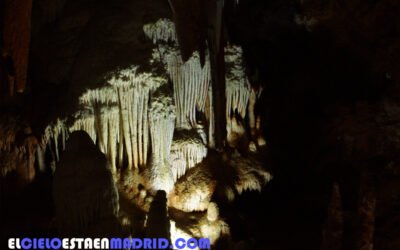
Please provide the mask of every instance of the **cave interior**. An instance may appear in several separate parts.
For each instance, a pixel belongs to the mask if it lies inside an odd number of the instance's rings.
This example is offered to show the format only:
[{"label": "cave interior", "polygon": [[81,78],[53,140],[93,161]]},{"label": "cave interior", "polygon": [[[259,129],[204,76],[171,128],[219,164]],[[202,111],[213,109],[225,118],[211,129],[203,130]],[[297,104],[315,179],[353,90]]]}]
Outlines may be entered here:
[{"label": "cave interior", "polygon": [[392,0],[126,0],[1,0],[0,5],[0,167],[0,223],[1,249],[5,249],[8,237],[163,237],[173,241],[180,237],[209,238],[212,249],[325,250],[400,250],[400,2]]}]

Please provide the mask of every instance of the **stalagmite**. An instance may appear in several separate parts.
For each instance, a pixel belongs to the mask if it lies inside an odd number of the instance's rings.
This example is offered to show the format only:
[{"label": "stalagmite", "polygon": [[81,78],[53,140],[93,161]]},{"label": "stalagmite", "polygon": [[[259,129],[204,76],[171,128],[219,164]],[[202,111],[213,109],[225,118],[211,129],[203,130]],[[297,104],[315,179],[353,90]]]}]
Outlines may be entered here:
[{"label": "stalagmite", "polygon": [[208,207],[217,184],[217,183],[205,166],[200,163],[199,165],[188,170],[186,174],[177,181],[173,190],[169,195],[168,204],[169,206],[186,212],[201,211],[205,211]]},{"label": "stalagmite", "polygon": [[338,183],[334,183],[332,189],[328,210],[327,217],[322,230],[322,237],[321,250],[342,250],[343,230],[343,215],[342,200],[340,191]]},{"label": "stalagmite", "polygon": [[[171,220],[170,221],[170,230],[171,240],[172,242],[176,242],[179,239],[183,239],[187,240],[193,238],[193,235],[188,234],[188,233],[181,229],[176,226],[176,222]],[[201,250],[197,247],[191,247],[190,249],[197,250]],[[190,248],[183,248],[185,249],[189,249]]]},{"label": "stalagmite", "polygon": [[230,122],[228,123],[230,127],[227,130],[227,137],[228,145],[233,148],[237,148],[241,142],[240,140],[245,133],[245,130],[243,122],[238,120],[234,115],[230,120]]},{"label": "stalagmite", "polygon": [[168,194],[173,187],[174,182],[169,162],[169,158],[174,131],[175,113],[175,108],[172,101],[172,98],[161,91],[159,91],[152,96],[149,111],[149,120],[152,149],[152,162],[150,179],[154,189],[159,190],[165,190]]},{"label": "stalagmite", "polygon": [[253,88],[252,87],[250,94],[248,109],[248,115],[250,131],[252,137],[255,137],[257,132],[256,129],[256,122],[255,107],[257,99],[257,94],[255,89]]},{"label": "stalagmite", "polygon": [[370,250],[374,249],[375,218],[375,212],[377,199],[376,194],[376,184],[374,178],[377,178],[367,170],[365,170],[361,173],[361,177],[357,212],[359,225],[358,226],[356,241],[356,250]]},{"label": "stalagmite", "polygon": [[[217,204],[213,202],[208,204],[207,213],[196,213],[196,215],[192,217],[189,223],[185,221],[186,219],[175,217],[177,221],[171,221],[171,237],[173,241],[178,234],[180,237],[199,238],[204,238],[208,240],[212,250],[214,248],[214,244],[222,237],[226,239],[230,237],[230,230],[228,225],[219,215],[219,210]],[[211,249],[203,245],[201,249]],[[181,228],[175,228],[177,223]],[[182,235],[181,231],[186,233]],[[229,249],[225,247],[221,249]],[[172,222],[175,227],[173,228]],[[192,249],[190,248],[184,248],[187,249]]]},{"label": "stalagmite", "polygon": [[208,204],[207,215],[207,219],[212,222],[216,221],[219,217],[219,210],[218,205],[214,202],[210,202],[209,206]]},{"label": "stalagmite", "polygon": [[200,235],[196,235],[194,236],[208,238],[210,241],[211,245],[214,245],[218,239],[222,236],[226,237],[230,235],[230,230],[228,224],[219,217],[219,209],[217,204],[213,202],[209,202],[211,203],[208,205],[206,217],[199,221],[200,231]]},{"label": "stalagmite", "polygon": [[146,237],[153,238],[164,238],[169,240],[171,235],[170,234],[170,221],[168,216],[167,201],[166,193],[164,191],[158,190],[151,204],[149,211],[147,215],[146,226]]},{"label": "stalagmite", "polygon": [[248,116],[250,131],[251,138],[252,140],[250,143],[249,148],[250,146],[250,151],[255,151],[257,150],[256,145],[260,147],[261,146],[265,146],[266,142],[262,134],[261,125],[261,120],[260,116],[255,114],[255,106],[257,101],[260,97],[263,89],[260,87],[257,89],[253,87],[252,86],[251,90],[248,107]]},{"label": "stalagmite", "polygon": [[258,146],[265,146],[266,144],[266,142],[262,134],[261,125],[261,117],[259,116],[257,116],[256,124],[256,128],[258,132],[257,142]]},{"label": "stalagmite", "polygon": [[[97,231],[96,226],[108,219],[115,218],[118,214],[119,207],[118,194],[114,181],[105,156],[96,147],[87,133],[82,131],[78,131],[72,133],[68,141],[66,149],[56,170],[54,177],[54,188],[53,192],[54,196],[57,220],[61,235],[87,235],[93,231]],[[111,228],[107,227],[104,233]]]},{"label": "stalagmite", "polygon": [[175,130],[174,138],[171,149],[171,154],[170,159],[172,167],[173,177],[174,175],[174,181],[176,181],[182,176],[186,173],[186,171],[193,167],[197,164],[200,163],[207,154],[207,148],[204,142],[199,133],[195,130]]}]

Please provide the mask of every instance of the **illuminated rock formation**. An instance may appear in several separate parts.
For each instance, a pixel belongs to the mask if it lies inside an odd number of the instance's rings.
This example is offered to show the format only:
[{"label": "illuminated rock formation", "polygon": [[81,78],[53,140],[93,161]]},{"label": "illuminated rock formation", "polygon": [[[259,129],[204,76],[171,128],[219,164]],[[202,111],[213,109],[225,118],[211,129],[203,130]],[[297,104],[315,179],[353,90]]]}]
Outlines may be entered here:
[{"label": "illuminated rock formation", "polygon": [[229,166],[233,168],[234,172],[236,172],[236,176],[234,184],[237,192],[240,194],[245,191],[257,191],[261,192],[263,186],[272,180],[272,176],[269,172],[264,169],[262,163],[254,159],[250,158],[246,158],[241,156],[236,152],[227,157],[226,161]]},{"label": "illuminated rock formation", "polygon": [[197,130],[175,130],[173,143],[172,143],[170,160],[173,174],[175,182],[177,180],[186,173],[186,171],[202,161],[206,157],[207,153],[207,148],[204,143],[204,139],[201,138]]},{"label": "illuminated rock formation", "polygon": [[[176,127],[188,129],[195,127],[197,123],[196,110],[204,113],[206,101],[208,94],[209,83],[211,79],[210,70],[210,65],[208,55],[204,66],[201,66],[199,53],[195,52],[187,61],[183,61],[176,39],[176,35],[174,25],[172,22],[165,19],[161,19],[154,24],[148,24],[143,27],[146,34],[152,41],[160,47],[158,49],[159,55],[155,56],[164,66],[173,84],[174,92],[174,98],[177,112]],[[171,45],[163,44],[168,41],[175,42]]]},{"label": "illuminated rock formation", "polygon": [[[105,154],[113,173],[120,177],[119,187],[135,205],[147,212],[156,191],[163,190],[167,195],[168,205],[185,213],[202,212],[202,216],[186,232],[195,237],[209,237],[214,244],[221,235],[229,235],[229,227],[219,216],[218,204],[210,201],[218,187],[226,200],[232,201],[236,195],[248,190],[261,191],[262,187],[271,180],[271,175],[261,167],[260,163],[250,158],[245,158],[237,154],[225,154],[228,158],[218,159],[223,166],[209,166],[203,160],[207,158],[208,148],[214,148],[217,116],[227,117],[227,143],[233,148],[242,147],[242,139],[249,134],[257,138],[260,126],[260,121],[255,112],[255,106],[261,92],[251,87],[245,72],[242,49],[238,46],[227,46],[225,60],[227,69],[225,79],[226,108],[223,114],[215,114],[215,100],[211,84],[211,61],[209,53],[205,51],[203,61],[200,51],[195,51],[183,62],[174,23],[163,17],[156,22],[144,25],[143,30],[153,48],[149,67],[130,66],[112,71],[103,77],[104,83],[99,82],[98,87],[88,89],[80,96],[78,109],[70,119],[70,131],[86,131],[85,138],[91,138],[90,146],[97,144],[100,151]],[[74,208],[67,199],[55,201],[60,205],[70,206],[64,211],[61,207],[61,228],[67,230],[84,230],[90,220],[99,219],[91,214],[89,204],[84,203]],[[64,145],[67,134],[59,123],[46,130],[46,137],[55,149],[56,160],[60,158],[60,141]],[[68,184],[58,178],[63,172],[62,168],[56,171],[57,186],[55,191],[60,193]],[[66,222],[66,217],[79,214],[82,207],[89,208],[89,212]],[[178,228],[171,224],[171,236],[181,233]],[[213,167],[222,167],[221,173],[227,171],[226,175],[216,175]],[[62,159],[72,154],[68,147]],[[98,202],[99,197],[94,196],[94,203]],[[246,133],[249,126],[251,131]],[[96,153],[98,157],[103,154]]]},{"label": "illuminated rock formation", "polygon": [[[49,145],[52,150],[54,150],[55,157],[54,161],[59,161],[60,157],[60,151],[61,151],[65,150],[66,140],[67,140],[69,131],[63,120],[58,119],[54,122],[47,126],[44,132],[42,140],[44,145]],[[60,143],[61,141],[61,145],[59,145]]]},{"label": "illuminated rock formation", "polygon": [[[193,238],[193,235],[188,234],[188,233],[176,226],[176,222],[171,220],[170,223],[171,226],[170,227],[171,240],[172,242],[176,242],[179,239],[188,239]],[[200,249],[197,246],[196,248],[193,248],[191,249],[198,250]]]},{"label": "illuminated rock formation", "polygon": [[251,89],[250,84],[246,76],[244,68],[243,56],[243,52],[241,47],[228,45],[225,49],[225,61],[227,69],[226,72],[226,98],[227,102],[226,109],[227,107],[226,113],[227,119],[231,119],[232,115],[236,112],[243,118],[245,117]]},{"label": "illuminated rock formation", "polygon": [[121,71],[117,77],[114,77],[108,82],[116,88],[120,107],[120,118],[122,121],[122,133],[126,148],[125,148],[128,155],[129,168],[132,168],[132,163],[135,168],[146,165],[147,159],[147,155],[149,144],[148,115],[148,104],[151,92],[152,92],[167,81],[161,77],[156,77],[149,73],[137,73],[137,67],[131,67],[133,68]]},{"label": "illuminated rock formation", "polygon": [[217,183],[210,172],[206,170],[206,167],[198,166],[187,171],[185,175],[179,179],[169,197],[168,201],[170,206],[186,212],[198,211],[202,211],[206,210],[209,204]]},{"label": "illuminated rock formation", "polygon": [[[272,175],[268,171],[264,169],[261,163],[255,159],[242,157],[237,153],[230,154],[226,153],[223,160],[218,167],[218,171],[211,169],[216,166],[209,166],[209,162],[205,161],[188,170],[177,182],[173,190],[169,196],[169,206],[186,212],[199,211],[204,211],[208,208],[211,198],[214,194],[220,198],[227,201],[234,201],[236,194],[241,194],[245,191],[256,191],[261,192],[262,188],[272,179]],[[220,172],[224,174],[215,174],[215,172]]]},{"label": "illuminated rock formation", "polygon": [[186,214],[186,216],[190,216],[191,220],[185,220],[183,216],[182,212],[177,211],[173,210],[170,213],[174,220],[171,221],[171,239],[173,240],[180,237],[185,239],[194,238],[192,237],[201,238],[205,238],[209,240],[212,247],[216,242],[216,241],[222,237],[226,238],[230,238],[230,229],[226,222],[221,218],[220,219],[219,214],[218,207],[216,203],[211,202],[208,206],[207,211],[199,213],[200,212]]},{"label": "illuminated rock formation", "polygon": [[175,27],[174,23],[170,20],[166,18],[162,18],[160,19],[155,23],[145,24],[143,27],[143,31],[145,32],[146,36],[150,38],[153,42],[155,44],[160,41],[169,42],[176,42],[177,40],[176,34]]},{"label": "illuminated rock formation", "polygon": [[78,112],[71,130],[85,130],[95,142],[98,139],[100,150],[107,155],[115,172],[118,164],[122,168],[123,156],[125,152],[128,159],[128,168],[131,169],[146,165],[150,144],[148,118],[148,105],[151,93],[166,82],[162,77],[156,77],[149,73],[139,73],[137,67],[131,67],[112,74],[111,78],[108,81],[109,85],[96,89],[87,91],[80,99],[83,111]]},{"label": "illuminated rock formation", "polygon": [[241,140],[245,135],[246,131],[244,127],[245,123],[234,116],[230,119],[229,120],[227,130],[227,141],[229,146],[233,148],[238,148],[242,142]]},{"label": "illuminated rock formation", "polygon": [[152,162],[150,178],[154,189],[157,190],[165,190],[167,193],[173,188],[174,182],[169,159],[174,131],[175,109],[172,103],[172,98],[162,93],[158,95],[153,96],[151,102],[149,110],[149,123],[151,132],[152,154]]},{"label": "illuminated rock formation", "polygon": [[239,116],[241,121],[248,117],[248,123],[250,130],[250,134],[258,146],[265,146],[265,141],[262,136],[260,131],[260,118],[255,113],[255,105],[262,92],[262,88],[257,89],[251,86],[245,71],[245,65],[243,59],[243,52],[241,47],[234,45],[227,45],[225,49],[226,77],[225,75],[226,85],[226,100],[227,138],[228,144],[232,147],[237,148],[238,140],[245,135],[245,124],[237,122]]}]

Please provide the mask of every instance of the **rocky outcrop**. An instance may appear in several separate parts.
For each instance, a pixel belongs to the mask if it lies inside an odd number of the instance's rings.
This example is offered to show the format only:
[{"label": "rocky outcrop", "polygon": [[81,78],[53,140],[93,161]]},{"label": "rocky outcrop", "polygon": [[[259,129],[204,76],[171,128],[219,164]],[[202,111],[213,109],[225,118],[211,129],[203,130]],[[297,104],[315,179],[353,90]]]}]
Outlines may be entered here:
[{"label": "rocky outcrop", "polygon": [[119,209],[119,197],[117,189],[114,182],[110,166],[106,158],[93,143],[89,136],[86,132],[78,131],[72,133],[68,141],[65,152],[58,165],[54,175],[54,187],[53,191],[55,204],[58,227],[60,234],[68,236],[115,236],[118,232],[119,225],[116,219]]}]

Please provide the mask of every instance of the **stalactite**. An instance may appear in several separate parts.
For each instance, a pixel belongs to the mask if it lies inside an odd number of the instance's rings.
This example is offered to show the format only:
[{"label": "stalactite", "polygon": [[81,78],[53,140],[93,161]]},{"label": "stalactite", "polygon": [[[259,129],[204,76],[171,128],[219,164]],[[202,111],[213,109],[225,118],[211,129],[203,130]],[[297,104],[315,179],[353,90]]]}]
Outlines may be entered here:
[{"label": "stalactite", "polygon": [[[166,83],[165,79],[161,77],[156,77],[149,73],[137,73],[138,69],[136,66],[120,71],[109,80],[109,82],[114,88],[119,105],[121,124],[120,133],[122,133],[128,158],[128,168],[143,166],[147,163],[147,155],[149,144],[148,135],[149,131],[148,126],[148,101],[151,93],[160,86]],[[123,139],[119,139],[121,145]],[[121,156],[119,156],[120,160],[121,162]]]},{"label": "stalactite", "polygon": [[273,178],[271,174],[264,169],[262,165],[258,160],[251,158],[246,158],[242,157],[239,153],[235,152],[227,157],[226,156],[227,164],[236,169],[236,176],[235,185],[236,191],[240,194],[247,190],[248,191],[257,191],[261,192],[263,186],[267,184]]},{"label": "stalactite", "polygon": [[207,154],[207,149],[202,138],[196,130],[176,130],[174,134],[174,138],[171,149],[171,158],[172,170],[175,182],[182,176],[186,173],[186,171],[193,167],[197,164],[200,163]]},{"label": "stalactite", "polygon": [[126,153],[128,162],[129,169],[142,167],[146,165],[149,145],[148,112],[149,95],[160,86],[166,83],[165,79],[161,77],[156,77],[149,73],[138,73],[138,68],[134,66],[109,74],[108,85],[95,89],[86,91],[80,98],[81,109],[74,117],[74,124],[70,127],[71,131],[80,130],[86,131],[90,136],[94,142],[98,141],[100,150],[106,154],[115,173],[118,164],[122,168],[124,153]]},{"label": "stalactite", "polygon": [[19,120],[17,119],[1,117],[0,122],[0,134],[1,138],[0,143],[0,150],[3,151],[11,151],[15,143],[15,139],[17,131],[20,129],[21,125]]},{"label": "stalactite", "polygon": [[[200,62],[200,56],[198,52],[194,52],[192,56],[184,63],[177,43],[174,25],[172,22],[165,19],[161,19],[154,24],[145,25],[144,29],[146,34],[153,42],[158,44],[158,50],[153,55],[153,61],[164,64],[169,76],[173,83],[177,116],[176,123],[176,127],[189,129],[195,127],[197,123],[196,111],[205,112],[205,105],[208,93],[208,87],[211,79],[209,55],[207,55],[203,68]],[[165,44],[166,41],[174,41],[172,45]]]},{"label": "stalactite", "polygon": [[[87,130],[82,126],[79,128],[88,132],[88,133],[95,142],[97,141],[93,138],[98,138],[99,144],[100,149],[103,153],[108,154],[108,122],[110,110],[115,106],[118,100],[114,89],[110,87],[105,87],[86,91],[80,98],[81,105],[85,106],[87,110],[93,111],[93,122],[93,127]],[[88,126],[92,125],[92,124],[87,124]],[[87,120],[86,116],[84,119]],[[95,134],[95,136],[92,135]]]},{"label": "stalactite", "polygon": [[245,73],[242,55],[243,53],[241,47],[235,46],[227,46],[225,49],[226,77],[226,96],[227,100],[226,111],[227,120],[231,118],[232,113],[236,111],[243,119],[246,115],[246,111],[250,95],[250,85]]},{"label": "stalactite", "polygon": [[87,132],[90,136],[94,143],[96,142],[96,138],[99,138],[99,147],[102,152],[106,154],[112,167],[113,172],[115,172],[117,164],[116,163],[117,151],[116,147],[119,139],[120,128],[119,127],[119,110],[117,106],[98,106],[94,109],[98,110],[96,115],[89,113],[91,112],[82,113],[81,111],[80,116],[75,117],[75,121],[74,125],[70,129],[71,131],[82,130]]},{"label": "stalactite", "polygon": [[167,66],[167,70],[174,86],[174,97],[177,104],[177,119],[176,126],[179,128],[184,128],[188,129],[197,126],[196,110],[204,113],[205,109],[205,103],[207,98],[210,79],[210,69],[209,58],[207,54],[205,66],[201,67],[199,55],[196,51],[190,59],[184,63],[182,60],[179,51],[175,50],[175,51],[170,50],[164,57],[164,60]]},{"label": "stalactite", "polygon": [[243,53],[241,47],[229,45],[225,48],[226,78],[226,99],[227,137],[229,145],[236,147],[237,138],[244,134],[237,130],[239,128],[235,115],[240,116],[243,120],[247,114],[249,125],[251,138],[252,140],[250,144],[251,151],[256,151],[256,146],[263,146],[266,144],[260,128],[260,121],[255,112],[255,106],[258,99],[260,98],[262,91],[262,87],[256,88],[251,86],[245,72],[243,60]]},{"label": "stalactite", "polygon": [[238,115],[243,119],[245,118],[248,105],[251,94],[251,89],[250,84],[245,73],[243,62],[243,53],[241,47],[228,45],[225,49],[225,61],[226,71],[225,75],[226,87],[225,91],[226,97],[226,123],[227,139],[228,143],[231,147],[235,147],[240,137],[244,134],[237,121],[235,116]]},{"label": "stalactite", "polygon": [[93,142],[96,142],[97,136],[97,134],[95,128],[95,119],[92,108],[87,108],[89,109],[82,110],[74,114],[74,124],[70,127],[70,131],[72,132],[78,130],[82,130],[87,132],[91,138]]},{"label": "stalactite", "polygon": [[143,30],[147,37],[149,37],[153,42],[155,45],[158,41],[171,42],[169,41],[177,42],[177,38],[174,23],[170,20],[166,18],[162,18],[157,21],[157,22],[149,24],[147,24],[143,26]]},{"label": "stalactite", "polygon": [[[38,146],[37,144],[36,155],[37,160],[39,169],[40,172],[45,172],[46,168],[45,159],[45,148],[43,148],[43,146],[39,144]],[[65,151],[65,148],[64,149]]]},{"label": "stalactite", "polygon": [[[65,123],[65,120],[58,119],[53,123],[52,123],[46,127],[42,140],[43,140],[44,144],[48,144],[51,141],[54,146],[54,150],[55,158],[56,161],[59,161],[60,157],[60,151],[65,150],[64,146],[68,137],[69,132],[67,127]],[[61,145],[58,144],[61,139]]]},{"label": "stalactite", "polygon": [[132,93],[132,92],[128,90],[124,91],[121,87],[118,91],[120,107],[120,112],[121,126],[124,144],[125,144],[125,150],[127,154],[128,160],[128,168],[131,169],[133,168],[133,162],[132,145],[130,132],[129,119],[129,103],[130,103],[128,98]]},{"label": "stalactite", "polygon": [[108,124],[108,157],[113,171],[114,173],[117,169],[117,143],[123,143],[119,141],[120,139],[120,129],[119,122],[120,124],[119,113],[119,109],[115,108],[108,114],[109,118],[108,120],[107,118]]}]

